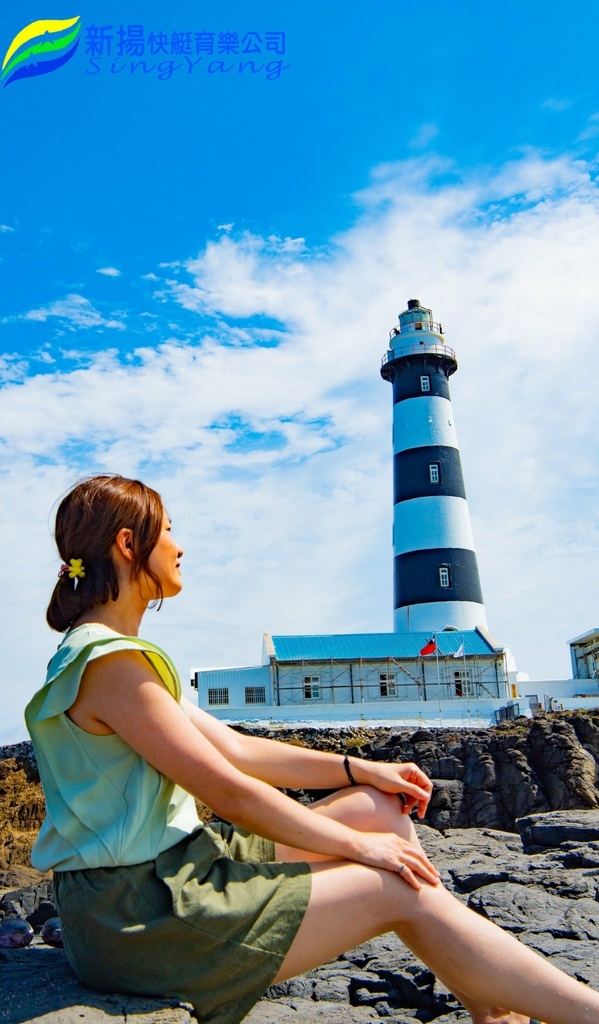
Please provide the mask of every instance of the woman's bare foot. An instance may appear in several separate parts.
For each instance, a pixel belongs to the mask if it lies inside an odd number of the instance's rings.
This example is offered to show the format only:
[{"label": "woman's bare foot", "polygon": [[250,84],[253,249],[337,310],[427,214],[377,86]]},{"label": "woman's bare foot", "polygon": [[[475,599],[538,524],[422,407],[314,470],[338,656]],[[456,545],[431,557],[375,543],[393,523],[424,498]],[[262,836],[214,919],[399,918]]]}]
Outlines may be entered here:
[{"label": "woman's bare foot", "polygon": [[486,1008],[483,1010],[478,1009],[475,1011],[469,1010],[472,1018],[473,1024],[530,1024],[531,1018],[500,1008]]}]

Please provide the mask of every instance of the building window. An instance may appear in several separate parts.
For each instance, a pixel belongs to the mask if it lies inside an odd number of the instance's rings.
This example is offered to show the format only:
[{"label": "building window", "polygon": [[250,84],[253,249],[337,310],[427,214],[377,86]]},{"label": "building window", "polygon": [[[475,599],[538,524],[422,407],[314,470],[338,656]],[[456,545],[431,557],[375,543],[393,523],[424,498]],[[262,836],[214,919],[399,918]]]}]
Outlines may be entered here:
[{"label": "building window", "polygon": [[303,686],[304,698],[306,700],[317,700],[321,699],[320,678],[317,674],[313,676],[304,676]]},{"label": "building window", "polygon": [[380,695],[382,698],[397,697],[397,688],[395,676],[393,673],[382,673],[379,675]]},{"label": "building window", "polygon": [[451,583],[450,570],[449,566],[439,566],[439,582],[441,588],[451,588]]},{"label": "building window", "polygon": [[423,375],[420,377],[421,391],[424,392],[430,392],[430,377],[427,375]]},{"label": "building window", "polygon": [[431,484],[438,484],[440,481],[440,463],[433,463],[429,465],[429,480]]},{"label": "building window", "polygon": [[462,697],[469,696],[473,697],[476,696],[476,688],[472,677],[472,673],[470,669],[462,669],[454,672],[454,679],[455,697]]},{"label": "building window", "polygon": [[208,688],[208,706],[225,705],[229,705],[229,689],[225,686],[220,688]]},{"label": "building window", "polygon": [[266,704],[266,693],[265,686],[250,686],[245,688],[245,704]]}]

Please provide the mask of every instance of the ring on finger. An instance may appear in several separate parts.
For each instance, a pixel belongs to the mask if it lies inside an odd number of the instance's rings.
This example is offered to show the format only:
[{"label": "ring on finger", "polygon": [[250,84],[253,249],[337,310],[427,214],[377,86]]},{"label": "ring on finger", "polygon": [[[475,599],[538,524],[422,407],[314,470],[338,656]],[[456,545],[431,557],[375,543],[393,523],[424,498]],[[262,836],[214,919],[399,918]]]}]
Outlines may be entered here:
[{"label": "ring on finger", "polygon": [[398,874],[400,874],[401,875],[406,866],[405,864],[402,864],[400,868],[399,869]]}]

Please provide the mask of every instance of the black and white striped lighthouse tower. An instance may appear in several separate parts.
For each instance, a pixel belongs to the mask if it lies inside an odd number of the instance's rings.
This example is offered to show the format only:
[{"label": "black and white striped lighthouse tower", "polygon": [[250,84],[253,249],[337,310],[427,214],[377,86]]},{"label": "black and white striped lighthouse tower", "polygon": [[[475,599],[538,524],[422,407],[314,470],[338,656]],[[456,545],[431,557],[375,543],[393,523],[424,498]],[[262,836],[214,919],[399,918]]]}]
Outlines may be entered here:
[{"label": "black and white striped lighthouse tower", "polygon": [[393,385],[394,514],[393,533],[394,561],[394,632],[439,631],[449,626],[464,631],[487,626],[449,390],[449,376],[457,370],[456,353],[446,345],[440,324],[433,322],[431,309],[423,308],[418,299],[409,299],[407,310],[399,315],[399,325],[390,331],[390,346],[382,361],[381,375]]}]

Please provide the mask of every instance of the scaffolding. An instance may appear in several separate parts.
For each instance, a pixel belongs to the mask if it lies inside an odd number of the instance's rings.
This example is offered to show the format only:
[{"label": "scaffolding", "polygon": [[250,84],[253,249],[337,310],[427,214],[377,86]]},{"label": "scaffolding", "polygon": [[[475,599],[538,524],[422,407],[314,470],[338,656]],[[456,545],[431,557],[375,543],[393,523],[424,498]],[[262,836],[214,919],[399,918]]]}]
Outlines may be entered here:
[{"label": "scaffolding", "polygon": [[504,698],[507,675],[503,658],[471,656],[458,661],[451,655],[443,656],[402,660],[389,657],[383,660],[348,659],[304,660],[289,663],[274,661],[274,702],[277,706],[326,704],[339,705],[357,705],[365,703],[392,703],[465,699]]}]

